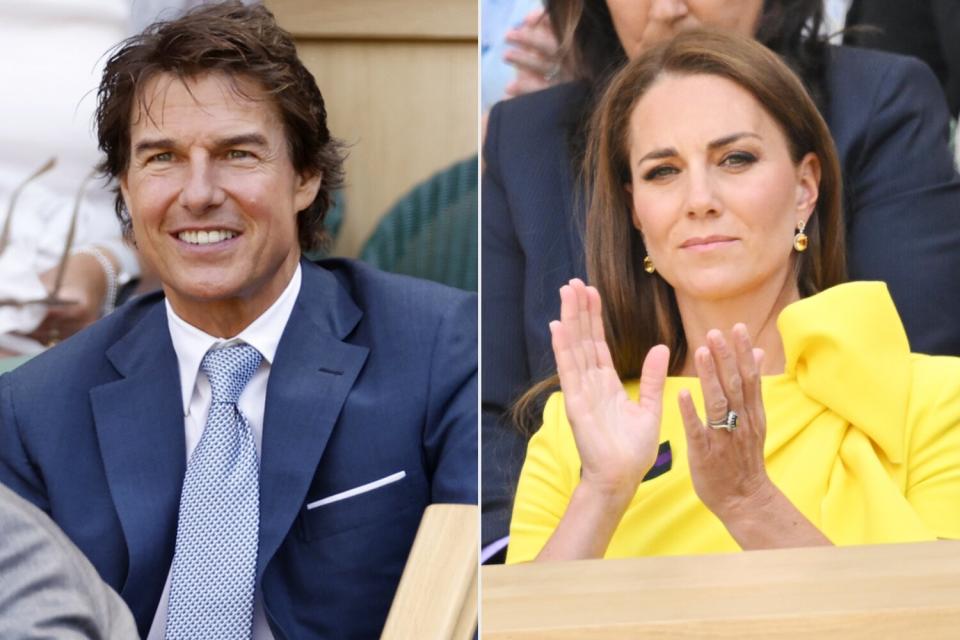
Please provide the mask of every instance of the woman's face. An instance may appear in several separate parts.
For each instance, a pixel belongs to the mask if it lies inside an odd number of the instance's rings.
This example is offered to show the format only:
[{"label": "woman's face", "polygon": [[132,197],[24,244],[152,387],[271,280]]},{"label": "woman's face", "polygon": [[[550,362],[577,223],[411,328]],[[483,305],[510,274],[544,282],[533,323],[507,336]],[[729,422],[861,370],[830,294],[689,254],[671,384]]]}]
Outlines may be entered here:
[{"label": "woman's face", "polygon": [[790,275],[793,238],[798,221],[806,223],[816,204],[820,173],[819,159],[811,152],[796,166],[791,159],[786,138],[780,127],[749,92],[728,79],[709,75],[663,75],[635,106],[629,121],[629,158],[632,176],[628,190],[632,199],[633,223],[642,233],[647,251],[660,275],[674,287],[679,299],[717,300],[746,294],[787,281]]},{"label": "woman's face", "polygon": [[708,26],[732,31],[749,36],[754,35],[764,0],[606,0],[616,32],[629,60],[635,58],[652,46],[671,37],[682,30],[700,26]]}]

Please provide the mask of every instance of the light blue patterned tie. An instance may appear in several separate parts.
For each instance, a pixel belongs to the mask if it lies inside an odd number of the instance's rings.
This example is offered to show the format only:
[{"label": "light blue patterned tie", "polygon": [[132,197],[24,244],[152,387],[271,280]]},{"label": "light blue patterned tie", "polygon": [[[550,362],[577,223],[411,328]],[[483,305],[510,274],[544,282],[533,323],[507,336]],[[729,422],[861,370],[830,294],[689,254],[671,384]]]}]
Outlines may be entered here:
[{"label": "light blue patterned tie", "polygon": [[189,461],[182,489],[165,636],[167,640],[227,638],[231,639],[249,638],[251,633],[259,522],[259,461],[251,428],[237,406],[237,400],[261,362],[261,354],[247,344],[208,350],[200,366],[210,381],[212,400],[203,434]]}]

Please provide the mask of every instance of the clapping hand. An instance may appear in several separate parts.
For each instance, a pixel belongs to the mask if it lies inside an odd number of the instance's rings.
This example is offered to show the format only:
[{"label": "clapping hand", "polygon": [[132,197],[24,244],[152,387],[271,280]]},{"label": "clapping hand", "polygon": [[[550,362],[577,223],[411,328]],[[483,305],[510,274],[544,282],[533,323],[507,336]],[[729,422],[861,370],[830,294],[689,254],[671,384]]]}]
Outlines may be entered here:
[{"label": "clapping hand", "polygon": [[575,278],[561,289],[561,319],[550,324],[552,342],[566,409],[581,460],[581,482],[608,494],[631,497],[642,479],[655,461],[659,440],[664,382],[667,373],[669,352],[665,346],[659,345],[650,350],[645,360],[641,377],[639,401],[635,402],[628,397],[619,378],[604,336],[600,296],[596,289]]},{"label": "clapping hand", "polygon": [[[753,349],[745,326],[737,323],[732,330],[732,346],[720,331],[712,330],[707,335],[707,346],[699,347],[694,354],[694,363],[702,387],[706,417],[706,424],[699,419],[688,390],[680,391],[679,404],[687,437],[689,465],[694,488],[701,501],[725,523],[739,511],[750,507],[750,502],[767,494],[772,487],[764,462],[764,446],[766,426],[760,381],[760,365],[763,355],[761,349]],[[735,420],[728,412],[735,413]]]}]

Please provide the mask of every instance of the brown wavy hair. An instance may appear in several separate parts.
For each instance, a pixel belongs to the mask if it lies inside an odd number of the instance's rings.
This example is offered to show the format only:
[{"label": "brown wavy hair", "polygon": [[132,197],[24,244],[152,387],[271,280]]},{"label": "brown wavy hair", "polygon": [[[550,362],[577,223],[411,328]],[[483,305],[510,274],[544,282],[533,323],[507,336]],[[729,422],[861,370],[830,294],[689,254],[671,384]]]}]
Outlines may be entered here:
[{"label": "brown wavy hair", "polygon": [[[818,201],[805,229],[809,242],[807,252],[792,256],[800,296],[805,297],[846,280],[842,203],[842,183],[839,160],[827,126],[798,77],[771,51],[751,38],[710,30],[686,31],[627,64],[610,82],[592,117],[584,171],[589,194],[585,244],[588,278],[601,294],[606,337],[620,379],[638,378],[646,352],[659,343],[671,348],[670,374],[676,376],[686,359],[687,345],[673,288],[658,274],[650,275],[643,271],[643,260],[647,253],[640,233],[633,226],[630,197],[624,186],[632,181],[629,160],[629,119],[636,106],[656,80],[664,75],[708,75],[726,78],[751,93],[784,132],[793,163],[798,164],[807,153],[814,153],[822,164]],[[514,405],[513,418],[528,432],[536,429],[543,396],[558,385],[555,376],[534,386]]]},{"label": "brown wavy hair", "polygon": [[[168,74],[183,81],[210,73],[221,73],[234,80],[233,88],[241,97],[250,99],[235,80],[242,78],[252,80],[266,92],[281,118],[292,165],[299,175],[323,175],[316,199],[298,215],[298,238],[302,251],[309,252],[321,247],[326,239],[324,218],[331,205],[333,192],[343,185],[343,144],[329,134],[323,97],[313,77],[298,57],[292,36],[278,26],[271,12],[261,5],[247,6],[236,0],[222,3],[203,5],[174,20],[154,23],[141,33],[120,43],[107,61],[98,92],[98,107],[95,115],[99,146],[106,156],[97,168],[108,177],[119,178],[128,171],[131,153],[130,132],[135,105],[147,112],[143,90],[151,79],[161,74]],[[127,237],[132,238],[132,226],[129,214],[118,187],[116,191],[115,210]]]}]

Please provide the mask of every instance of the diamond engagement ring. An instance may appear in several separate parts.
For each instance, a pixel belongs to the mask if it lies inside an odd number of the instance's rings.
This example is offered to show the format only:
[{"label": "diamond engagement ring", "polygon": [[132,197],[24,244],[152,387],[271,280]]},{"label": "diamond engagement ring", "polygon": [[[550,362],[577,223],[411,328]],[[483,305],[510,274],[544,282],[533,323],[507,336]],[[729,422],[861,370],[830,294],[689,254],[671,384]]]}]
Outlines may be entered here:
[{"label": "diamond engagement ring", "polygon": [[728,411],[724,419],[718,421],[708,420],[707,425],[714,429],[723,429],[732,432],[737,428],[739,418],[736,412],[732,411]]}]

